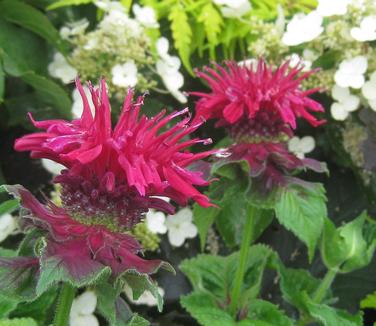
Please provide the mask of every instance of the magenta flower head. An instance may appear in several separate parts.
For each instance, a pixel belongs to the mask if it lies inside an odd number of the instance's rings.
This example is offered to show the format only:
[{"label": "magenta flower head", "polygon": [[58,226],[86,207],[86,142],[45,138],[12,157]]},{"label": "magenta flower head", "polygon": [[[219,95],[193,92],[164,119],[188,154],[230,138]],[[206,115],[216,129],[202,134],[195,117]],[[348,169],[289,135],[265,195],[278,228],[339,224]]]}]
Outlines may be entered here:
[{"label": "magenta flower head", "polygon": [[[174,213],[174,206],[156,196],[168,197],[180,205],[186,205],[190,199],[205,207],[212,205],[207,197],[198,191],[195,187],[208,185],[201,171],[195,171],[192,166],[215,151],[192,153],[187,150],[189,146],[199,143],[210,144],[211,139],[186,138],[201,125],[202,121],[190,124],[190,117],[187,109],[166,115],[164,110],[151,119],[139,114],[144,97],[139,97],[136,102],[132,101],[133,91],[129,90],[117,124],[112,128],[110,106],[105,81],[101,80],[100,87],[96,89],[88,84],[95,110],[93,115],[79,79],[76,84],[83,101],[83,112],[81,118],[72,121],[58,120],[36,121],[30,116],[34,126],[44,131],[24,136],[16,141],[15,149],[19,151],[31,151],[32,158],[47,158],[62,164],[67,168],[54,181],[62,185],[62,208],[50,203],[46,206],[42,205],[24,188],[11,187],[10,191],[20,198],[23,207],[30,211],[32,224],[49,232],[46,253],[50,255],[62,255],[73,257],[110,267],[115,275],[131,268],[143,273],[151,273],[160,265],[161,261],[146,261],[135,255],[142,251],[141,245],[126,232],[140,221],[149,208],[157,208],[170,214]],[[182,120],[164,131],[160,131],[175,118],[180,116],[185,116]]]},{"label": "magenta flower head", "polygon": [[302,90],[300,85],[303,80],[311,75],[314,71],[300,74],[302,69],[299,65],[290,69],[288,60],[275,70],[260,59],[255,66],[240,65],[234,61],[226,62],[225,68],[216,63],[215,69],[206,67],[204,71],[197,71],[197,76],[206,81],[212,92],[207,93],[194,92],[190,94],[200,97],[196,105],[195,121],[213,119],[217,120],[216,127],[224,126],[235,143],[228,151],[232,154],[226,160],[247,160],[250,166],[252,176],[262,179],[266,188],[270,189],[274,185],[284,185],[287,181],[286,176],[298,169],[310,168],[321,170],[319,163],[308,159],[300,160],[287,150],[286,141],[293,136],[293,132],[297,125],[296,118],[302,118],[315,127],[326,122],[318,119],[311,113],[324,111],[323,106],[308,96],[319,89]]}]

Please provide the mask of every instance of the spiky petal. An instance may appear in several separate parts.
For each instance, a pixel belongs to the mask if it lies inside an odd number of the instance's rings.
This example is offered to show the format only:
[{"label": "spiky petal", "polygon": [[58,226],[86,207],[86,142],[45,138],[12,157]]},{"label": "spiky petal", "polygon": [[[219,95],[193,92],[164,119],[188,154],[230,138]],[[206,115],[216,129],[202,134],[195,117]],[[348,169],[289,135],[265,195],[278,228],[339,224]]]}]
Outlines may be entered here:
[{"label": "spiky petal", "polygon": [[[30,151],[33,158],[48,158],[66,166],[69,171],[55,180],[68,188],[83,193],[94,204],[103,193],[112,194],[120,191],[142,203],[142,208],[159,207],[170,213],[174,209],[171,205],[154,198],[155,195],[168,197],[184,206],[190,198],[205,207],[211,205],[208,198],[197,190],[195,186],[204,186],[208,184],[200,171],[190,170],[191,165],[213,153],[213,151],[190,153],[187,148],[196,143],[210,144],[210,139],[185,139],[201,125],[202,121],[191,123],[188,109],[168,114],[164,111],[150,119],[139,113],[144,99],[143,95],[133,102],[133,90],[128,91],[119,120],[113,129],[111,125],[111,110],[104,79],[100,81],[100,88],[96,89],[89,84],[92,99],[95,109],[93,117],[85,94],[78,78],[76,85],[82,97],[84,109],[81,118],[72,121],[58,120],[36,121],[29,115],[35,127],[45,131],[24,136],[16,141],[15,149],[19,151]],[[174,119],[181,116],[185,117],[169,129],[162,131]]]}]

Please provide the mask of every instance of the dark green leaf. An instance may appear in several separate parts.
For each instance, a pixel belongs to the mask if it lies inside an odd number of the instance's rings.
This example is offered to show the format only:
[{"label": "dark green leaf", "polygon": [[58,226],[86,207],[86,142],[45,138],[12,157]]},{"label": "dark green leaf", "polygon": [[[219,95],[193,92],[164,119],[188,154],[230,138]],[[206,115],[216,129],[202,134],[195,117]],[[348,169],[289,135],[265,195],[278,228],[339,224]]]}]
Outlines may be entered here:
[{"label": "dark green leaf", "polygon": [[0,326],[38,326],[37,322],[31,318],[18,318],[14,319],[0,320]]},{"label": "dark green leaf", "polygon": [[[2,19],[0,19],[0,48],[2,51],[1,55],[4,69],[7,74],[14,76],[19,76],[29,71],[35,71],[40,72],[45,70],[45,66],[46,52],[42,40],[31,33],[25,30],[18,28]],[[27,49],[25,48],[25,44],[27,44]]]},{"label": "dark green leaf", "polygon": [[47,7],[47,10],[51,10],[56,9],[67,6],[70,6],[88,4],[94,2],[94,0],[58,0],[56,1]]},{"label": "dark green leaf", "polygon": [[16,210],[19,206],[19,201],[16,199],[10,199],[0,204],[0,216],[7,213],[11,213]]},{"label": "dark green leaf", "polygon": [[214,223],[216,215],[219,213],[219,209],[215,207],[211,207],[205,208],[197,204],[195,204],[193,208],[194,223],[197,227],[200,239],[201,249],[201,251],[203,251],[205,247],[207,233],[212,224]]},{"label": "dark green leaf", "polygon": [[57,108],[62,117],[70,118],[71,114],[71,107],[72,103],[70,98],[62,87],[54,81],[43,76],[38,75],[32,72],[28,72],[20,76],[24,81],[33,87],[36,91],[39,97],[43,99],[45,103]]},{"label": "dark green leaf", "polygon": [[231,316],[222,308],[221,308],[214,303],[212,298],[208,295],[203,293],[194,293],[187,296],[181,298],[181,304],[201,325],[206,326],[232,326],[235,324]]},{"label": "dark green leaf", "polygon": [[57,48],[61,52],[65,53],[65,48],[61,39],[59,33],[51,23],[47,17],[38,10],[31,6],[20,1],[16,0],[3,0],[0,4],[0,16],[6,20],[13,23],[17,24],[37,34],[48,41]]},{"label": "dark green leaf", "polygon": [[269,325],[288,326],[292,326],[294,325],[291,319],[288,318],[283,312],[284,311],[279,310],[277,306],[267,301],[261,300],[252,300],[249,305],[249,309],[247,318],[251,321],[256,321],[265,322]]},{"label": "dark green leaf", "polygon": [[309,311],[309,314],[317,320],[321,322],[325,326],[332,326],[336,325],[347,326],[363,326],[363,321],[361,313],[359,313],[353,316],[344,311],[339,310],[328,306],[323,304],[319,304],[315,303],[306,296],[306,305]]},{"label": "dark green leaf", "polygon": [[291,231],[302,241],[308,246],[309,260],[312,260],[315,250],[316,244],[321,234],[323,226],[324,220],[327,216],[325,189],[321,184],[313,184],[308,188],[294,185],[284,188],[282,191],[280,200],[276,204],[275,209],[277,218],[281,224]]}]

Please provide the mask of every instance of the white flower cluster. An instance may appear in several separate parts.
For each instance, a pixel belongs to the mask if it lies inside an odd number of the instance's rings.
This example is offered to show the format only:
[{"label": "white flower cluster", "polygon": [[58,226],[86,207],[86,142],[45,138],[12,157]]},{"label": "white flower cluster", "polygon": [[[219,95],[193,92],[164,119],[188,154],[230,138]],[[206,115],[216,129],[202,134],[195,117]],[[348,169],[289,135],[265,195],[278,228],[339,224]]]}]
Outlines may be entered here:
[{"label": "white flower cluster", "polygon": [[295,154],[299,159],[303,159],[305,158],[305,154],[307,154],[313,151],[315,147],[315,141],[313,137],[311,136],[305,136],[301,138],[295,136],[290,139],[288,143],[288,147],[289,151]]},{"label": "white flower cluster", "polygon": [[71,83],[77,75],[77,70],[69,64],[65,58],[61,53],[57,52],[54,55],[52,62],[48,65],[48,71],[51,76],[59,79],[65,84]]},{"label": "white flower cluster", "polygon": [[[295,46],[312,41],[320,37],[320,42],[312,43],[312,47],[306,46],[302,56],[295,53],[289,55],[291,67],[301,62],[304,71],[310,70],[313,62],[320,56],[314,54],[310,49],[315,49],[319,54],[326,50],[325,47],[343,47],[347,44],[353,44],[349,51],[343,53],[337,66],[328,71],[323,71],[319,78],[327,78],[316,80],[321,85],[334,84],[331,94],[334,100],[330,111],[332,116],[335,120],[342,121],[346,120],[350,113],[357,110],[361,103],[376,111],[376,73],[372,75],[369,69],[375,68],[368,50],[362,50],[363,44],[356,46],[357,42],[368,42],[376,40],[376,3],[369,0],[318,0],[318,5],[316,9],[307,14],[299,13],[293,16],[287,25],[282,38],[282,43],[288,46]],[[347,17],[337,18],[346,14],[352,19]],[[321,49],[317,44],[325,44]],[[369,74],[369,81],[365,80]],[[339,46],[337,40],[341,40]],[[330,82],[329,78],[333,78]]]},{"label": "white flower cluster", "polygon": [[186,239],[193,238],[197,236],[197,228],[192,222],[193,218],[193,214],[191,208],[183,208],[174,215],[169,215],[166,217],[164,213],[151,210],[147,213],[145,221],[148,228],[152,233],[156,233],[163,234],[167,233],[170,244],[176,247],[179,247],[183,245]]},{"label": "white flower cluster", "polygon": [[99,326],[98,320],[94,314],[96,308],[97,302],[97,297],[94,291],[86,291],[74,299],[72,305],[70,313],[70,326]]},{"label": "white flower cluster", "polygon": [[183,86],[184,82],[184,77],[179,71],[181,64],[180,59],[176,56],[172,56],[168,54],[169,46],[168,38],[162,37],[158,39],[156,44],[157,52],[160,58],[157,62],[156,67],[157,71],[163,82],[165,86],[169,91],[179,102],[183,103],[187,102],[187,98],[179,89]]}]

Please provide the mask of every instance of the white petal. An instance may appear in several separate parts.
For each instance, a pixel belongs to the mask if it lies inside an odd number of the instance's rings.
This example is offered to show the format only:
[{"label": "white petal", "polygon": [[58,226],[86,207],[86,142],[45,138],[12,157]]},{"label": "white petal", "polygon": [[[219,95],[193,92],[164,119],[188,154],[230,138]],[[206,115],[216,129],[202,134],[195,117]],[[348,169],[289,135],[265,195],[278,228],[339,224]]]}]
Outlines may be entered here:
[{"label": "white petal", "polygon": [[296,152],[299,148],[300,142],[300,138],[296,136],[295,136],[291,138],[288,143],[288,147],[289,151],[294,152]]},{"label": "white petal", "polygon": [[97,319],[94,315],[79,315],[70,318],[70,326],[99,326],[99,323]]},{"label": "white petal", "polygon": [[360,101],[359,97],[354,95],[350,95],[349,97],[342,102],[341,103],[345,109],[346,111],[351,112],[357,110],[359,106],[360,102]]},{"label": "white petal", "polygon": [[349,113],[340,103],[336,103],[336,102],[331,105],[331,114],[334,119],[339,121],[343,121],[348,117]]},{"label": "white petal", "polygon": [[300,145],[303,150],[304,153],[308,153],[314,150],[315,146],[315,139],[311,136],[304,136],[300,141]]},{"label": "white petal", "polygon": [[192,238],[196,237],[198,232],[197,228],[194,224],[190,223],[185,223],[182,228],[183,228],[185,235],[186,238]]},{"label": "white petal", "polygon": [[48,159],[41,159],[42,166],[49,172],[54,175],[59,175],[64,168],[65,170],[65,166],[61,165],[63,164],[60,164]]},{"label": "white petal", "polygon": [[337,70],[334,76],[334,79],[337,85],[343,88],[345,88],[349,87],[351,82],[350,80],[352,76],[351,75],[346,73],[341,70]]},{"label": "white petal", "polygon": [[157,40],[156,45],[157,53],[162,57],[163,57],[168,54],[169,44],[168,38],[162,37]]},{"label": "white petal", "polygon": [[360,89],[364,84],[365,83],[365,79],[363,75],[354,75],[350,77],[352,78],[350,79],[349,80],[349,86],[355,89]]},{"label": "white petal", "polygon": [[376,83],[372,81],[369,81],[365,83],[362,88],[362,93],[365,98],[369,100],[375,100],[376,98]]},{"label": "white petal", "polygon": [[331,92],[332,97],[338,101],[340,101],[340,102],[346,99],[350,94],[349,88],[347,87],[341,87],[337,85],[334,85]]},{"label": "white petal", "polygon": [[93,313],[94,313],[96,307],[97,301],[97,297],[94,291],[86,291],[73,300],[71,312],[71,315],[81,314],[82,315],[89,315]]},{"label": "white petal", "polygon": [[184,242],[185,241],[185,237],[183,233],[175,230],[173,229],[169,229],[168,232],[168,239],[171,245],[172,245],[176,247],[180,247]]},{"label": "white petal", "polygon": [[17,223],[15,218],[10,214],[7,213],[0,216],[0,242],[4,240],[17,229]]},{"label": "white petal", "polygon": [[376,100],[372,100],[368,102],[369,104],[371,109],[376,112]]},{"label": "white petal", "polygon": [[178,90],[170,90],[170,93],[181,103],[185,103],[187,102],[187,98],[183,93]]},{"label": "white petal", "polygon": [[151,209],[146,215],[146,219],[145,219],[147,227],[152,233],[158,233],[163,234],[167,232],[167,228],[165,224],[166,217],[164,213],[160,212],[156,212],[156,211]]}]

